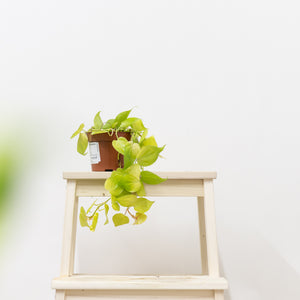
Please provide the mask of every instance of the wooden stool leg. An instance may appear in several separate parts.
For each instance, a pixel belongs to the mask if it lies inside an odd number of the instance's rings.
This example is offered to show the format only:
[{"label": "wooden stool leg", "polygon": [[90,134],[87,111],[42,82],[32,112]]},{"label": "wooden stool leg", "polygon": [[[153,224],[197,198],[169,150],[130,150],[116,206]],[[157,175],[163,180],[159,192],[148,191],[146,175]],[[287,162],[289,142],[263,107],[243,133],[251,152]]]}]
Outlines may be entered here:
[{"label": "wooden stool leg", "polygon": [[206,232],[205,223],[204,204],[204,199],[203,197],[199,197],[197,198],[198,210],[199,230],[200,236],[201,258],[202,274],[203,275],[208,275],[207,255],[207,249]]},{"label": "wooden stool leg", "polygon": [[206,234],[207,248],[208,276],[219,277],[219,267],[218,252],[216,232],[215,209],[214,203],[213,184],[213,179],[204,179],[204,202],[205,222]]},{"label": "wooden stool leg", "polygon": [[63,245],[61,267],[61,276],[69,276],[73,274],[74,268],[74,262],[75,246],[77,223],[78,201],[78,197],[76,197],[76,180],[67,180],[67,192],[65,210],[65,218],[63,240]]},{"label": "wooden stool leg", "polygon": [[56,290],[56,293],[55,300],[65,300],[65,291],[60,290]]},{"label": "wooden stool leg", "polygon": [[214,300],[224,300],[224,291],[222,290],[216,290],[215,292],[215,296]]}]

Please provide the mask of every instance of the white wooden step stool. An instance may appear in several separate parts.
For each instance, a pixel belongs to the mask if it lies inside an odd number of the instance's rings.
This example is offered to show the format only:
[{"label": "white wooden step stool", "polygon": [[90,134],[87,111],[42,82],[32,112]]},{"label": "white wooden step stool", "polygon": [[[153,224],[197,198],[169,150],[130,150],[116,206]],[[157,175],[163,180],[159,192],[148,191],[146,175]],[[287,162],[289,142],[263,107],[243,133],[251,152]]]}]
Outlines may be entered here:
[{"label": "white wooden step stool", "polygon": [[169,179],[158,185],[146,185],[145,189],[148,196],[153,197],[175,196],[197,197],[199,222],[201,253],[202,273],[198,275],[182,276],[152,276],[86,275],[74,274],[74,259],[79,197],[105,197],[110,195],[104,188],[104,181],[110,176],[110,172],[66,172],[62,175],[67,181],[67,191],[65,213],[62,256],[60,277],[56,278],[52,281],[52,288],[56,290],[56,300],[108,300],[121,299],[125,300],[138,299],[144,300],[157,299],[169,300],[174,299],[181,299],[224,300],[224,290],[228,288],[227,280],[219,276],[219,266],[214,207],[213,181],[216,177],[216,172],[157,172],[158,176]]}]

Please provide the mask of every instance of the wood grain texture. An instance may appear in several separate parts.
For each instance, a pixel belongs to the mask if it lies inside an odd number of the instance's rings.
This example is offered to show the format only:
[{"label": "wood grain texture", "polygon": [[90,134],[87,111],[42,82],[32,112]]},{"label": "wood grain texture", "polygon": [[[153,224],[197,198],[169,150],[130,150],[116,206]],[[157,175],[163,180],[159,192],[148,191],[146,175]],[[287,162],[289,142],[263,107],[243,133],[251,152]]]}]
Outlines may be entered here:
[{"label": "wood grain texture", "polygon": [[73,274],[74,262],[75,241],[76,237],[77,211],[78,207],[78,203],[76,195],[76,180],[68,180],[67,183],[66,199],[65,212],[64,224],[63,237],[63,244],[61,266],[61,276],[67,276]]},{"label": "wood grain texture", "polygon": [[202,275],[208,275],[208,268],[207,253],[207,249],[206,230],[205,222],[204,203],[204,199],[203,197],[199,197],[197,198],[198,212],[198,217],[199,231],[199,235],[201,254],[201,261]]},{"label": "wood grain texture", "polygon": [[158,172],[157,174],[169,180],[159,185],[145,185],[145,189],[148,196],[174,196],[197,197],[198,205],[199,227],[202,264],[202,275],[180,276],[144,276],[92,275],[73,274],[74,268],[74,261],[78,206],[78,197],[106,197],[110,195],[104,188],[104,181],[110,176],[111,172],[65,172],[64,177],[67,181],[67,189],[61,270],[61,276],[52,281],[52,288],[56,289],[56,300],[113,300],[117,299],[130,300],[138,299],[145,300],[159,299],[166,300],[176,299],[189,300],[195,299],[210,300],[224,300],[224,291],[228,286],[227,281],[219,275],[219,268],[213,192],[213,179],[217,177],[215,172]]},{"label": "wood grain texture", "polygon": [[213,291],[152,291],[154,290],[146,291],[129,291],[125,290],[115,291],[95,291],[67,291],[67,300],[115,300],[119,299],[126,300],[156,300],[160,299],[165,300],[200,300],[214,300],[214,295]]},{"label": "wood grain texture", "polygon": [[204,182],[204,205],[205,219],[206,235],[207,251],[208,273],[210,276],[217,277],[219,276],[219,267],[218,252],[216,232],[215,208],[214,203],[213,180],[207,178]]},{"label": "wood grain texture", "polygon": [[[155,172],[155,174],[156,174],[163,178],[174,179],[215,179],[218,173],[214,172]],[[66,179],[105,179],[111,176],[111,172],[64,172],[63,174],[63,178]]]},{"label": "wood grain texture", "polygon": [[214,291],[186,291],[154,290],[105,290],[101,291],[93,290],[71,290],[66,292],[66,300],[115,300],[119,299],[126,300],[157,300],[159,299],[166,300],[214,300]]},{"label": "wood grain texture", "polygon": [[74,275],[70,277],[62,277],[52,280],[52,288],[70,290],[84,289],[93,290],[110,290],[108,289],[117,290],[161,290],[196,290],[227,289],[227,281],[223,278],[215,278],[207,276],[146,276],[106,275],[108,276],[100,275]]},{"label": "wood grain texture", "polygon": [[[181,197],[183,196],[190,197],[204,196],[203,184],[203,180],[199,179],[168,179],[168,180],[158,185],[151,185],[145,184],[145,189],[147,196],[151,197],[170,197],[168,196]],[[76,192],[76,196],[81,197],[106,197],[110,196],[109,192],[104,188],[105,179],[76,179],[77,185]]]}]

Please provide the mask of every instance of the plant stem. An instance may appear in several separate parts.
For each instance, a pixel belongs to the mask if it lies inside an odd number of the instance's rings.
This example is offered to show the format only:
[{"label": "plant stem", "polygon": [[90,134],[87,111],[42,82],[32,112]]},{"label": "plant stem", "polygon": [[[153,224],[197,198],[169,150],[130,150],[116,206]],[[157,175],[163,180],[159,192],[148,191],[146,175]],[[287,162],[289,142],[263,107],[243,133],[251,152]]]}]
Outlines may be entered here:
[{"label": "plant stem", "polygon": [[[88,218],[92,218],[99,209],[99,208],[105,204],[110,200],[112,199],[110,198],[104,202],[100,203],[101,204],[96,205],[97,207],[91,216],[87,216]],[[93,207],[95,202],[94,202],[90,208],[89,208],[87,212]]]},{"label": "plant stem", "polygon": [[137,217],[132,214],[129,210],[129,209],[128,207],[125,213],[128,212],[131,217],[135,219],[137,219]]}]

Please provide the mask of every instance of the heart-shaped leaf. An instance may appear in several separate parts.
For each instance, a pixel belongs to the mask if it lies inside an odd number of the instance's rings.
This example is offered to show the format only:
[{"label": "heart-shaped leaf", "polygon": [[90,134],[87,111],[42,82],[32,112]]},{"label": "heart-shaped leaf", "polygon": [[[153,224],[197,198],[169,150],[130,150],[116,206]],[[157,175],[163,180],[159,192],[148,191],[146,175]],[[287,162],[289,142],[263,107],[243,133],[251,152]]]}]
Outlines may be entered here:
[{"label": "heart-shaped leaf", "polygon": [[89,227],[87,220],[86,212],[84,208],[82,207],[81,206],[79,218],[81,226],[84,227]]},{"label": "heart-shaped leaf", "polygon": [[80,133],[79,136],[77,144],[77,149],[78,153],[82,154],[83,155],[87,155],[86,150],[88,146],[88,139],[86,133]]},{"label": "heart-shaped leaf", "polygon": [[127,119],[131,111],[132,110],[127,110],[129,111],[124,111],[120,113],[116,116],[115,121],[118,124],[114,125],[117,127],[120,126],[120,125],[123,121]]},{"label": "heart-shaped leaf", "polygon": [[111,198],[112,206],[112,208],[116,211],[120,211],[120,206],[116,200],[116,199],[113,195]]},{"label": "heart-shaped leaf", "polygon": [[121,205],[125,207],[129,207],[134,206],[137,200],[137,196],[134,194],[129,194],[124,196],[118,197],[116,198],[117,202]]},{"label": "heart-shaped leaf", "polygon": [[147,215],[146,215],[142,213],[137,213],[136,215],[136,219],[134,223],[134,225],[141,224],[145,222],[147,218]]},{"label": "heart-shaped leaf", "polygon": [[138,154],[137,159],[138,163],[142,166],[148,166],[153,164],[157,159],[160,153],[164,148],[165,147],[158,147],[149,145],[147,146],[143,146]]},{"label": "heart-shaped leaf", "polygon": [[164,179],[157,175],[149,171],[142,171],[141,174],[141,181],[145,183],[153,185],[161,183],[167,180],[165,179]]},{"label": "heart-shaped leaf", "polygon": [[102,127],[102,129],[108,129],[112,128],[113,125],[115,121],[115,119],[110,119],[106,121],[106,122]]},{"label": "heart-shaped leaf", "polygon": [[92,225],[90,226],[90,230],[93,231],[95,231],[96,226],[98,221],[98,217],[99,215],[100,214],[96,213],[95,214],[93,217]]},{"label": "heart-shaped leaf", "polygon": [[117,140],[113,140],[112,144],[116,151],[124,155],[125,147],[128,143],[129,143],[127,139],[123,137],[119,137]]},{"label": "heart-shaped leaf", "polygon": [[152,137],[147,138],[142,142],[142,146],[146,146],[149,145],[153,146],[157,146],[156,140],[155,140],[154,136],[150,136]]},{"label": "heart-shaped leaf", "polygon": [[138,143],[128,142],[128,144],[126,144],[124,152],[124,167],[125,169],[129,167],[129,166],[133,164],[136,159],[138,154],[140,151],[140,147]]},{"label": "heart-shaped leaf", "polygon": [[145,198],[137,198],[136,203],[135,201],[134,208],[135,210],[140,213],[144,213],[150,209],[154,202],[155,201],[151,201]]},{"label": "heart-shaped leaf", "polygon": [[94,120],[94,129],[97,130],[101,130],[102,126],[103,126],[103,122],[100,116],[100,111],[95,115]]},{"label": "heart-shaped leaf", "polygon": [[129,218],[123,214],[122,213],[119,213],[115,214],[112,218],[114,225],[117,226],[123,225],[129,223]]},{"label": "heart-shaped leaf", "polygon": [[117,196],[121,194],[123,190],[124,189],[120,186],[118,181],[112,177],[106,179],[104,187],[105,187],[105,189],[109,191],[112,195]]},{"label": "heart-shaped leaf", "polygon": [[127,192],[132,193],[136,192],[141,188],[141,184],[140,179],[135,177],[135,176],[128,174],[124,176],[123,176],[121,184],[122,186]]},{"label": "heart-shaped leaf", "polygon": [[82,124],[84,123],[80,124],[79,128],[72,134],[71,139],[78,135],[83,129],[84,128],[84,124]]}]

